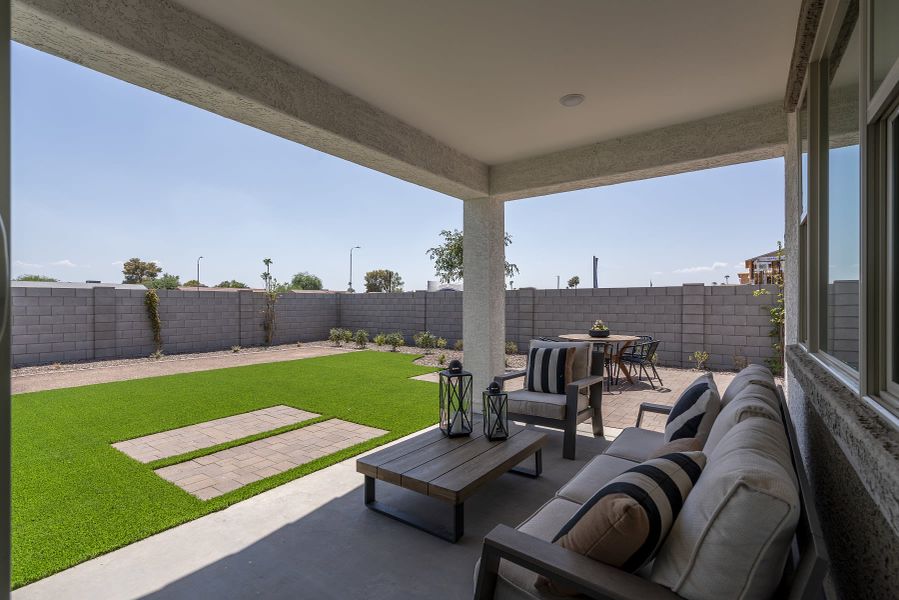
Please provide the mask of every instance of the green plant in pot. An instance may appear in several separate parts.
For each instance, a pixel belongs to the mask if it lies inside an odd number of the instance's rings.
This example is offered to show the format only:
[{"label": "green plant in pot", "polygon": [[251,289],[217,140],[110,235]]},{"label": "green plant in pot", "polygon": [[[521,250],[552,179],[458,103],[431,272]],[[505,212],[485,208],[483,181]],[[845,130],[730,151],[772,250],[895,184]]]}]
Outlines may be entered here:
[{"label": "green plant in pot", "polygon": [[602,338],[610,336],[610,329],[606,326],[602,320],[596,320],[588,332],[591,337]]}]

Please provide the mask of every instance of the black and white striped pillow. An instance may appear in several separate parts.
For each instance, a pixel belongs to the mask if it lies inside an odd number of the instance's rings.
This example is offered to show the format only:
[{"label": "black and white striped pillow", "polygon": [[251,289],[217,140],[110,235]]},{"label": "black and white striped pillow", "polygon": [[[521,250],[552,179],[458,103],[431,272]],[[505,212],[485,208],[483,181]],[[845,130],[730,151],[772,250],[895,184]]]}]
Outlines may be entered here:
[{"label": "black and white striped pillow", "polygon": [[717,392],[717,388],[710,384],[708,376],[702,376],[692,383],[681,395],[672,408],[666,423],[664,437],[666,443],[675,440],[685,438],[703,438],[707,436],[720,410],[720,399]]},{"label": "black and white striped pillow", "polygon": [[[629,572],[634,572],[654,558],[669,532],[689,493],[697,481],[706,463],[706,456],[701,452],[682,452],[651,459],[632,468],[612,480],[591,497],[565,524],[554,538],[553,542],[593,559]],[[537,587],[557,594],[568,595],[571,590],[564,589],[544,578],[538,578]]]},{"label": "black and white striped pillow", "polygon": [[565,393],[566,373],[570,378],[571,364],[575,352],[575,348],[548,348],[534,347],[530,349],[526,377],[526,386],[528,391],[557,394]]}]

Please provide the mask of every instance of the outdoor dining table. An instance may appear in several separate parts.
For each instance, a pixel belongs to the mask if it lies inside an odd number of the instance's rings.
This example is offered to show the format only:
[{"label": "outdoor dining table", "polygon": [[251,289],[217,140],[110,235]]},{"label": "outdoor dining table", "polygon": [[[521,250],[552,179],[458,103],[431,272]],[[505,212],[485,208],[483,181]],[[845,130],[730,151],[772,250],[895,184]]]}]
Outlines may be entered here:
[{"label": "outdoor dining table", "polygon": [[632,376],[625,363],[621,358],[628,347],[640,339],[640,337],[631,335],[613,334],[601,338],[593,337],[585,333],[568,333],[557,336],[562,339],[581,342],[587,342],[597,345],[602,345],[604,349],[613,346],[617,347],[617,352],[612,352],[613,360],[609,362],[608,369],[608,377],[610,381],[613,375],[612,371],[612,361],[619,371],[623,372],[628,382],[632,384],[634,383]]}]

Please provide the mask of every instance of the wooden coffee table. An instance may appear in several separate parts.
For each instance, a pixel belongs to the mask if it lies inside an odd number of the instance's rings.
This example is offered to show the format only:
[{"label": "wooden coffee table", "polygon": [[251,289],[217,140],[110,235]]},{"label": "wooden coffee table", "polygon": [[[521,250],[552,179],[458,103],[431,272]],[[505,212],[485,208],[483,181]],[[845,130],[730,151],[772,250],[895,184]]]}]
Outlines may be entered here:
[{"label": "wooden coffee table", "polygon": [[[464,533],[464,503],[477,489],[508,471],[537,478],[542,472],[542,449],[547,439],[546,434],[510,423],[510,437],[504,441],[488,441],[483,435],[481,420],[476,416],[471,437],[448,438],[438,429],[433,429],[357,460],[356,470],[365,475],[364,502],[368,508],[451,542],[456,542]],[[375,500],[375,480],[393,484],[448,503],[453,507],[452,527],[447,529]],[[536,466],[533,471],[513,467],[533,454]]]}]

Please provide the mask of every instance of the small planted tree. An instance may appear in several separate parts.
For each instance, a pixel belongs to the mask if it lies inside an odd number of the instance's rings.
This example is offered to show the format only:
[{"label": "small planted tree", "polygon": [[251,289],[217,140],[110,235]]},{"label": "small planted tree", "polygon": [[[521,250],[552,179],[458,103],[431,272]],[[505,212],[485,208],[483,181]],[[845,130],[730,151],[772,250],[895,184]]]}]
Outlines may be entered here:
[{"label": "small planted tree", "polygon": [[368,343],[369,339],[369,335],[366,330],[360,329],[355,332],[354,337],[357,347],[361,349],[366,347]]},{"label": "small planted tree", "polygon": [[398,348],[405,345],[405,339],[402,333],[396,332],[387,335],[385,339],[386,343],[391,347],[391,351],[396,352]]},{"label": "small planted tree", "polygon": [[702,351],[694,351],[690,358],[696,365],[697,370],[704,370],[706,364],[710,357],[708,352]]},{"label": "small planted tree", "polygon": [[263,316],[263,322],[262,326],[265,333],[265,345],[271,345],[274,338],[276,323],[276,312],[275,308],[278,295],[278,284],[274,277],[270,274],[270,265],[274,262],[269,258],[262,259],[266,269],[261,276],[265,285]]},{"label": "small planted tree", "polygon": [[373,340],[376,345],[376,346],[380,347],[386,344],[386,335],[382,332],[376,335],[373,339]]},{"label": "small planted tree", "polygon": [[508,355],[513,355],[518,353],[518,346],[516,342],[512,341],[507,341],[505,345],[505,353]]},{"label": "small planted tree", "polygon": [[413,340],[416,346],[426,350],[425,354],[430,354],[430,350],[436,346],[436,337],[427,331],[425,331],[414,335]]},{"label": "small planted tree", "polygon": [[438,337],[435,342],[435,344],[436,348],[441,349],[441,350],[446,348],[448,343],[446,339],[442,337]]}]

